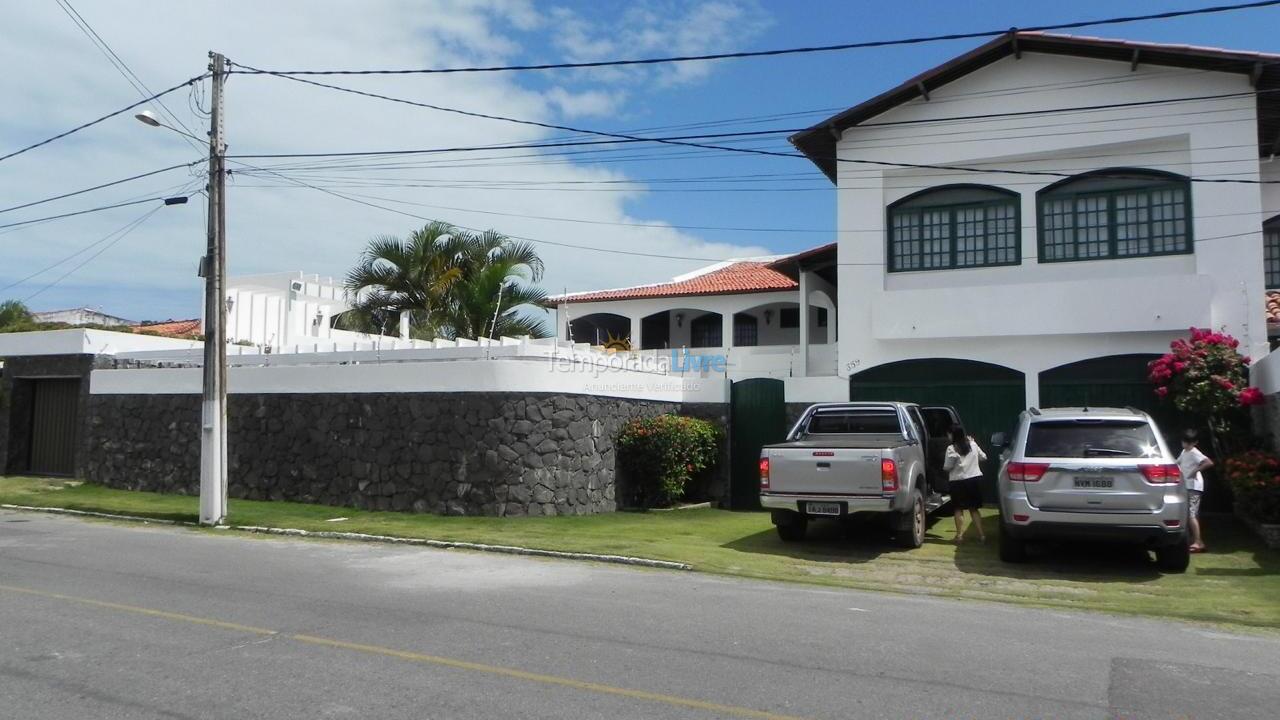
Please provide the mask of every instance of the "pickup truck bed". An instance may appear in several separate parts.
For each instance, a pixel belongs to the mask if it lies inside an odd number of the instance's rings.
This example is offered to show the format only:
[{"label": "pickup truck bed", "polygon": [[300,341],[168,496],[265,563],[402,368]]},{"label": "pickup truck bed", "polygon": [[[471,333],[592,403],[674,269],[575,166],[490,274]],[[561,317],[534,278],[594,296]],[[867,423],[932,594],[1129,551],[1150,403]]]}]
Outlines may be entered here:
[{"label": "pickup truck bed", "polygon": [[[801,540],[810,518],[841,518],[854,513],[872,512],[888,515],[897,538],[905,547],[919,547],[923,542],[926,515],[947,502],[948,497],[930,491],[930,438],[919,407],[905,403],[835,403],[810,406],[792,431],[787,442],[765,446],[761,452],[761,505],[769,510],[783,540]],[[927,409],[947,411],[954,418],[953,409]]]}]

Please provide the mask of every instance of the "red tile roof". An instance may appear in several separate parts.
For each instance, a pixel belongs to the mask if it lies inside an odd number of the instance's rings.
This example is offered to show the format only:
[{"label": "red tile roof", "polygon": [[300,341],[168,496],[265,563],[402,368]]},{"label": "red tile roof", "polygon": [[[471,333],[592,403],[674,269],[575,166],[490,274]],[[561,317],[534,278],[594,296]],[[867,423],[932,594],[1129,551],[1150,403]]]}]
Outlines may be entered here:
[{"label": "red tile roof", "polygon": [[794,290],[799,286],[796,281],[769,267],[770,261],[733,261],[726,266],[682,280],[656,284],[617,289],[574,293],[548,298],[548,304],[552,306],[560,302],[569,303],[625,300],[649,298],[751,293]]},{"label": "red tile roof", "polygon": [[1267,322],[1269,326],[1275,326],[1280,325],[1280,291],[1267,291],[1266,298],[1266,312]]},{"label": "red tile roof", "polygon": [[153,335],[186,339],[199,335],[201,330],[201,319],[196,319],[188,320],[170,321],[139,325],[132,328],[133,332],[140,334]]}]

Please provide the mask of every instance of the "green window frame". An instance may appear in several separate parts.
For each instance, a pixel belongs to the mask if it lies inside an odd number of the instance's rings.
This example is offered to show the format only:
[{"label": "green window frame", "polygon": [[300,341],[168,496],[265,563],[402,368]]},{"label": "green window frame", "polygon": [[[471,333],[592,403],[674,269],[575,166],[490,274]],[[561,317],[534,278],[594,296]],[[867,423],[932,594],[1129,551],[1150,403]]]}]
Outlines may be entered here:
[{"label": "green window frame", "polygon": [[1264,269],[1266,290],[1280,290],[1280,215],[1264,223]]},{"label": "green window frame", "polygon": [[[1164,256],[1194,253],[1190,182],[1185,177],[1152,171],[1116,169],[1078,176],[1046,188],[1038,194],[1038,260],[1045,263]],[[1097,188],[1099,184],[1118,184],[1114,187]]]},{"label": "green window frame", "polygon": [[[913,272],[1017,265],[1021,263],[1021,232],[1020,199],[1015,193],[996,187],[965,185],[949,185],[930,189],[907,197],[889,206],[887,222],[888,272]],[[929,203],[929,195],[968,191],[996,197],[969,202]]]}]

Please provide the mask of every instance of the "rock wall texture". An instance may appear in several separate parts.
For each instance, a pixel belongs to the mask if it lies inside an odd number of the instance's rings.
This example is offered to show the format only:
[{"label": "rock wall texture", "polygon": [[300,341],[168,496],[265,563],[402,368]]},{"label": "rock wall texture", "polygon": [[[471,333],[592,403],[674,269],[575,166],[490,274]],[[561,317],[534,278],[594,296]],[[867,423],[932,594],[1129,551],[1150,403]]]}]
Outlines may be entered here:
[{"label": "rock wall texture", "polygon": [[[229,399],[229,495],[234,498],[286,500],[381,510],[408,510],[456,515],[557,515],[594,513],[616,509],[618,470],[614,442],[623,423],[632,418],[681,411],[678,404],[580,395],[497,393],[398,393],[390,394],[231,395]],[[92,395],[88,402],[86,480],[113,487],[198,494],[200,399],[193,395]],[[685,408],[701,416],[727,413],[727,407]]]}]

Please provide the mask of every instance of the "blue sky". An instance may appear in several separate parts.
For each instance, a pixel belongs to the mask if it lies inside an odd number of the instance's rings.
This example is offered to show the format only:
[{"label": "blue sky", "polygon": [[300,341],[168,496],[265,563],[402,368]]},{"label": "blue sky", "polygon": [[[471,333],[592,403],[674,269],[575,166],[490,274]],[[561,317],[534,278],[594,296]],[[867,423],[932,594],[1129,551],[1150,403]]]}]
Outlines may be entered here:
[{"label": "blue sky", "polygon": [[[639,0],[631,3],[506,0],[398,0],[330,5],[318,13],[313,3],[229,1],[209,24],[214,2],[192,3],[154,14],[145,2],[76,1],[75,6],[153,90],[202,72],[205,49],[218,48],[242,63],[268,67],[411,67],[580,60],[800,46],[1026,26],[1191,7],[1198,2],[795,2]],[[804,249],[833,239],[835,192],[808,161],[707,153],[676,159],[671,148],[645,146],[612,153],[482,162],[473,160],[393,170],[295,175],[417,214],[531,238],[610,249],[707,259]],[[747,118],[757,119],[717,126],[727,131],[798,128],[860,101],[982,42],[976,40],[668,67],[492,75],[334,79],[339,84],[471,110],[614,131]],[[203,244],[199,197],[188,206],[163,210],[95,259],[77,252],[141,215],[135,207],[0,234],[0,289],[63,258],[70,260],[0,295],[25,299],[38,309],[86,305],[139,320],[197,316],[201,296],[193,264]],[[539,141],[563,134],[364,100],[271,78],[233,77],[228,93],[231,152],[332,151]],[[0,60],[17,71],[0,76],[0,150],[11,150],[139,98],[56,6],[49,2],[5,9],[6,38]],[[340,276],[373,234],[405,234],[421,222],[262,176],[242,176],[231,183],[231,274],[299,270]],[[180,137],[142,127],[126,116],[0,165],[0,207],[199,157]],[[1280,8],[1085,29],[1080,34],[1280,52]],[[635,257],[543,245],[549,290],[578,290],[658,281],[703,263]],[[192,179],[180,173],[1,216],[8,222],[163,192]],[[198,132],[203,122],[183,92],[170,97],[167,105]],[[778,232],[695,230],[678,226],[786,228]],[[789,149],[780,135],[758,146]],[[529,216],[592,221],[572,223]]]}]

